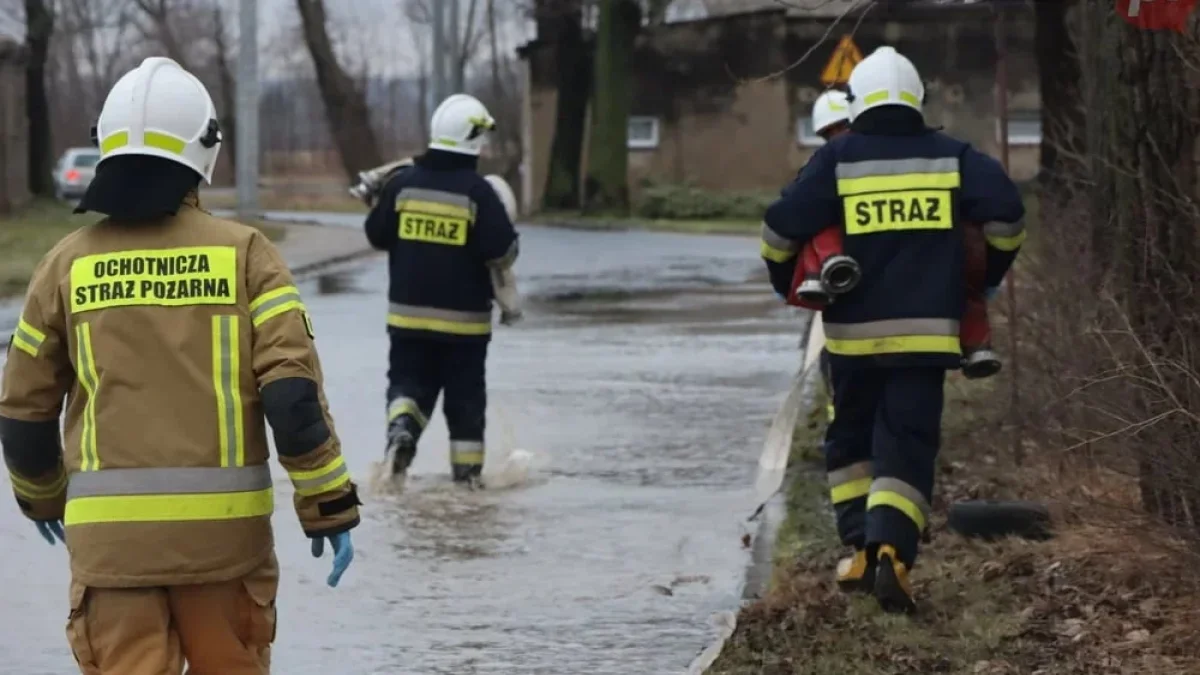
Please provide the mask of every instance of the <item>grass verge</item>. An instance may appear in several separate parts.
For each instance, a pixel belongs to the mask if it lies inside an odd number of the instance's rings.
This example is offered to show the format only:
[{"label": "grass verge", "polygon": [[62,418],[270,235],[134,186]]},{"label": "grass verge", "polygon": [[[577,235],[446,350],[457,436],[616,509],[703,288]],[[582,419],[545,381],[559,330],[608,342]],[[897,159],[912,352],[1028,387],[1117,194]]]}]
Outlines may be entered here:
[{"label": "grass verge", "polygon": [[[1092,519],[1059,515],[1056,538],[1045,543],[1009,540],[993,543],[966,540],[948,531],[944,517],[948,502],[971,498],[1018,498],[1050,494],[1048,467],[1009,465],[997,447],[1004,439],[989,383],[971,383],[954,376],[948,383],[933,543],[926,544],[913,576],[921,612],[914,619],[883,615],[871,598],[847,597],[836,591],[831,580],[838,557],[846,554],[837,540],[816,449],[824,430],[824,416],[814,411],[798,428],[792,458],[799,468],[788,494],[788,515],[779,536],[774,580],[766,596],[742,610],[737,629],[709,673],[725,675],[881,675],[944,673],[982,675],[1184,674],[1200,672],[1200,646],[1192,636],[1200,608],[1194,572],[1182,568],[1181,557],[1166,555],[1131,528],[1104,527]],[[994,389],[1005,391],[1004,381],[997,381]]]},{"label": "grass verge", "polygon": [[[51,201],[37,201],[11,215],[0,217],[0,297],[9,297],[23,293],[35,267],[41,259],[62,237],[80,227],[98,221],[100,217],[94,214],[74,215],[70,205]],[[281,241],[286,237],[287,227],[276,223],[261,221],[250,224],[261,230],[275,242]]]},{"label": "grass verge", "polygon": [[[333,193],[322,192],[309,194],[267,190],[259,191],[259,209],[271,211],[291,211],[357,213],[366,214],[367,210],[364,204],[348,194],[344,196]],[[207,209],[235,209],[237,205],[236,193],[222,191],[201,194],[202,202]]]},{"label": "grass verge", "polygon": [[704,234],[756,235],[760,232],[761,220],[727,219],[656,219],[633,217],[617,217],[602,215],[582,215],[576,212],[543,212],[527,220],[531,224],[579,229],[598,230],[636,230]]}]

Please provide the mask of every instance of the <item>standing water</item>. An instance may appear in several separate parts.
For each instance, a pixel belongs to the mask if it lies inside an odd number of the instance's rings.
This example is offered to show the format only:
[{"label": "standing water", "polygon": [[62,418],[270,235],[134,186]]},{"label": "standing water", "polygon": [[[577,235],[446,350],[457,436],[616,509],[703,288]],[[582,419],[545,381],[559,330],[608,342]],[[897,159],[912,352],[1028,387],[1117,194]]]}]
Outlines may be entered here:
[{"label": "standing water", "polygon": [[[679,673],[720,631],[714,617],[737,608],[750,554],[743,546],[757,460],[768,424],[800,359],[796,346],[800,320],[777,303],[757,274],[760,267],[752,239],[638,233],[601,233],[525,228],[518,274],[528,303],[525,323],[496,329],[489,356],[488,489],[471,493],[449,484],[446,428],[439,412],[431,423],[402,493],[364,494],[363,525],[354,531],[356,559],[337,590],[324,586],[330,558],[315,561],[290,509],[291,489],[278,466],[276,533],[283,573],[273,671],[286,675],[318,673],[632,675]],[[384,446],[386,266],[376,258],[349,273],[304,284],[334,417],[349,465],[365,491]],[[47,546],[14,507],[0,509],[0,540],[8,551],[0,566],[11,583],[0,600],[0,648],[12,673],[31,675],[75,672],[64,638],[68,576],[64,549]]]}]

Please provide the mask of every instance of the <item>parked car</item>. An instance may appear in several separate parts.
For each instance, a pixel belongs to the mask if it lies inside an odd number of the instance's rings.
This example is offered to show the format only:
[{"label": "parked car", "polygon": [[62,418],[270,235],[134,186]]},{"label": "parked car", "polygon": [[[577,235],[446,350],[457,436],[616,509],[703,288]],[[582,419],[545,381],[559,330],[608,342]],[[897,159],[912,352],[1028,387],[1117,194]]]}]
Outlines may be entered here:
[{"label": "parked car", "polygon": [[76,200],[82,198],[94,176],[95,167],[101,156],[99,149],[88,147],[67,149],[57,163],[54,170],[55,193],[58,200]]}]

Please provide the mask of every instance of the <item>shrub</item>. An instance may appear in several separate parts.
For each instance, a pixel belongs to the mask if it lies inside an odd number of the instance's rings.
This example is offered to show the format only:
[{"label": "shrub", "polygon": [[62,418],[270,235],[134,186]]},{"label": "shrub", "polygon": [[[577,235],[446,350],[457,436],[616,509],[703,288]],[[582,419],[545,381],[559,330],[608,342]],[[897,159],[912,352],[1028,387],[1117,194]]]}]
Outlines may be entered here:
[{"label": "shrub", "polygon": [[776,197],[775,193],[761,192],[720,192],[707,190],[691,185],[664,185],[649,185],[643,190],[635,210],[637,216],[653,219],[712,219],[759,220],[767,207]]}]

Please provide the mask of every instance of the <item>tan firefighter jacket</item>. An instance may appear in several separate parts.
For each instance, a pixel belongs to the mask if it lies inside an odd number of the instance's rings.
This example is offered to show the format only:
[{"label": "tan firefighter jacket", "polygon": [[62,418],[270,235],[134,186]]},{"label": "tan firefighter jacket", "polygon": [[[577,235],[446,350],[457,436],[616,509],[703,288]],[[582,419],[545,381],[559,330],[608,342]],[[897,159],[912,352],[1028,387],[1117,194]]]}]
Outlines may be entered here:
[{"label": "tan firefighter jacket", "polygon": [[[310,537],[344,531],[358,524],[357,496],[328,413],[310,320],[287,267],[274,245],[259,230],[209,216],[190,195],[176,216],[155,224],[133,226],[102,221],[65,237],[41,262],[30,283],[20,323],[10,345],[0,400],[0,416],[13,430],[30,429],[29,439],[44,436],[35,423],[54,421],[54,439],[41,445],[10,433],[3,450],[19,505],[31,519],[64,519],[73,575],[80,584],[105,588],[205,583],[236,578],[256,568],[274,550],[270,518],[274,508],[262,390],[275,381],[306,382],[314,394],[308,413],[329,426],[314,446],[278,453],[294,487],[294,504],[303,528]],[[56,431],[66,397],[61,452]],[[35,476],[21,473],[20,466],[42,467]],[[281,431],[271,418],[278,446]]]}]

